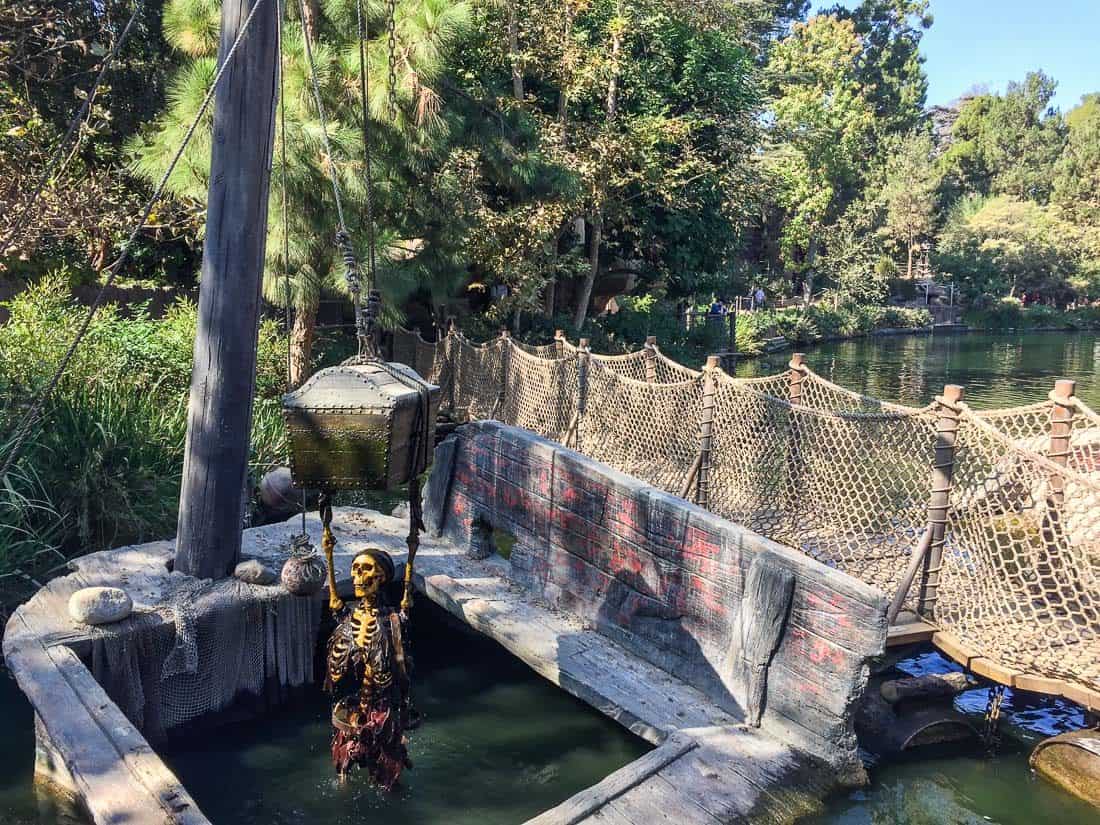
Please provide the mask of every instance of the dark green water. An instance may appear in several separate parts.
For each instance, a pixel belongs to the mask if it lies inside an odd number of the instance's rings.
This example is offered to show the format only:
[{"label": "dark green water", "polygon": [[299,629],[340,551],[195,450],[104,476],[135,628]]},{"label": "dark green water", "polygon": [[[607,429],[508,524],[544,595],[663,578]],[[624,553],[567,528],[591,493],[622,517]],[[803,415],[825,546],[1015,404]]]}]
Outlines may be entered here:
[{"label": "dark green water", "polygon": [[[226,726],[192,741],[161,748],[161,754],[192,794],[203,811],[216,825],[395,825],[441,823],[460,825],[508,825],[525,821],[595,783],[648,751],[651,747],[602,714],[552,685],[487,638],[451,625],[426,601],[415,610],[416,704],[425,721],[410,737],[414,769],[404,774],[400,789],[389,795],[354,777],[342,787],[336,782],[330,759],[329,699],[318,690],[263,720]],[[0,756],[0,825],[57,825],[59,819],[51,810],[40,811],[32,789],[34,741],[31,709],[11,678],[0,681],[0,700],[5,730]]]},{"label": "dark green water", "polygon": [[[920,406],[930,402],[948,382],[963,385],[968,403],[975,408],[1008,407],[1045,400],[1057,377],[1077,380],[1077,394],[1093,408],[1100,408],[1100,334],[1093,332],[1063,333],[1037,332],[1016,334],[909,335],[873,337],[825,344],[806,349],[807,362],[813,370],[838,384],[884,400]],[[791,353],[784,352],[740,362],[737,373],[744,377],[772,374],[785,369]]]},{"label": "dark green water", "polygon": [[216,825],[322,825],[444,823],[478,825],[519,823],[564,800],[645,753],[650,747],[598,712],[550,684],[490,640],[444,623],[427,604],[421,604],[414,634],[417,669],[414,697],[425,721],[411,736],[410,752],[415,768],[403,775],[401,789],[390,795],[370,787],[359,777],[341,787],[335,780],[329,754],[329,698],[316,691],[297,705],[261,721],[220,729],[214,736],[162,754],[208,816]]}]

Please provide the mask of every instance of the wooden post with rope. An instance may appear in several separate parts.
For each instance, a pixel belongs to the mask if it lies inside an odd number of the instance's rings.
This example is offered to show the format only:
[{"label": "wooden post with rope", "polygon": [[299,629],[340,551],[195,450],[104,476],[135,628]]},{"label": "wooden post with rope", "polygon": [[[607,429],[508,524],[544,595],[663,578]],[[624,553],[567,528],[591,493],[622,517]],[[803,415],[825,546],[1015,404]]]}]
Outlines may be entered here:
[{"label": "wooden post with rope", "polygon": [[580,429],[586,409],[588,390],[588,374],[590,362],[589,338],[580,338],[578,344],[577,389],[576,409],[571,422],[567,430],[564,442],[566,446],[571,446],[575,449],[580,449]]},{"label": "wooden post with rope", "polygon": [[254,392],[262,275],[264,268],[269,190],[277,96],[277,27],[280,5],[262,0],[224,0],[221,10],[219,61],[220,66],[254,5],[261,4],[216,93],[206,231],[180,502],[175,570],[199,578],[220,578],[230,574],[240,555],[243,505],[242,493],[247,475]]},{"label": "wooden post with rope", "polygon": [[489,417],[503,420],[506,411],[508,378],[510,367],[511,348],[512,344],[509,331],[505,328],[501,328],[499,342],[500,349],[499,386],[497,397],[494,403],[493,414]]},{"label": "wooden post with rope", "polygon": [[791,408],[788,414],[788,428],[785,463],[785,491],[786,507],[794,510],[801,494],[802,459],[798,415],[796,411],[803,403],[803,385],[807,378],[804,353],[797,352],[792,354],[789,364],[788,400]]},{"label": "wooden post with rope", "polygon": [[[1065,480],[1061,474],[1053,471],[1048,476],[1047,487],[1048,491],[1042,523],[1043,547],[1037,570],[1041,586],[1046,591],[1051,592],[1058,588],[1054,572],[1064,537],[1063,520],[1063,511],[1065,503]],[[1061,467],[1068,467],[1075,407],[1076,381],[1061,378],[1055,382],[1054,388],[1049,397],[1052,403],[1050,416],[1048,457],[1051,462]]]},{"label": "wooden post with rope", "polygon": [[702,507],[709,508],[710,502],[709,492],[711,463],[713,444],[713,427],[715,416],[717,381],[714,374],[720,367],[720,356],[712,355],[707,358],[704,368],[702,403],[700,410],[699,429],[699,447],[698,452],[694,502]]},{"label": "wooden post with rope", "polygon": [[565,357],[565,346],[566,338],[564,330],[558,328],[555,332],[554,337],[555,357],[560,359]]},{"label": "wooden post with rope", "polygon": [[937,600],[954,468],[955,450],[958,436],[960,412],[959,405],[964,399],[964,388],[958,385],[946,385],[942,395],[936,398],[937,424],[931,490],[928,508],[928,536],[927,551],[923,557],[918,599],[918,613],[923,617],[930,620],[934,618],[934,611]]},{"label": "wooden post with rope", "polygon": [[643,352],[644,358],[645,380],[649,383],[656,383],[657,379],[656,366],[657,353],[656,352],[657,340],[656,336],[646,336]]}]

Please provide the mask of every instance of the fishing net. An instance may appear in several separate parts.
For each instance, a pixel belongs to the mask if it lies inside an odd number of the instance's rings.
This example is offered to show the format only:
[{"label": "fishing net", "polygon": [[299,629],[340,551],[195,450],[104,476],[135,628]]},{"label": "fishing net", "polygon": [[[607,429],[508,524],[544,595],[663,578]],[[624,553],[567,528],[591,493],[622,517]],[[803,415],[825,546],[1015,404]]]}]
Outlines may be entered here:
[{"label": "fishing net", "polygon": [[321,617],[320,600],[291,596],[280,587],[254,586],[230,578],[214,582],[172,574],[159,604],[136,622],[136,627],[113,629],[109,624],[94,629],[88,665],[93,675],[123,712],[151,741],[161,739],[169,732],[244,699],[271,706],[282,700],[284,690],[312,683],[314,650]]}]

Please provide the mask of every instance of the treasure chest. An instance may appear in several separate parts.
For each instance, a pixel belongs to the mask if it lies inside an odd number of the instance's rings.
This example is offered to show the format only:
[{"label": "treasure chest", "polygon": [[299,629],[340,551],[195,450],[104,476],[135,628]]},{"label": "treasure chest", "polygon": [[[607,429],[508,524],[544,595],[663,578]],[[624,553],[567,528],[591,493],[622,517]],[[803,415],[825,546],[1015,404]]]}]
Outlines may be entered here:
[{"label": "treasure chest", "polygon": [[372,361],[361,363],[351,362],[319,371],[299,389],[284,396],[283,404],[291,450],[291,470],[294,484],[300,488],[330,491],[342,489],[390,489],[404,484],[425,470],[434,446],[435,425],[440,399],[440,388],[424,381],[410,368],[401,364]]}]

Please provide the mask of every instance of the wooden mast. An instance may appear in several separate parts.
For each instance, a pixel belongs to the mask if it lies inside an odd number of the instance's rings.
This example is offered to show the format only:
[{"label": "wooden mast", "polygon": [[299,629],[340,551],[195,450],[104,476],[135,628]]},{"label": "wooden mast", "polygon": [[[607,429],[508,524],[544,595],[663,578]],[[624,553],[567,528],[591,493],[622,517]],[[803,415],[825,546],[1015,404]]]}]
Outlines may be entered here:
[{"label": "wooden mast", "polygon": [[277,18],[281,8],[275,0],[222,0],[219,67],[256,3],[258,8],[216,92],[207,219],[179,515],[175,569],[198,578],[219,578],[230,574],[240,554],[244,483],[248,466],[265,243],[277,89],[278,53]]}]

